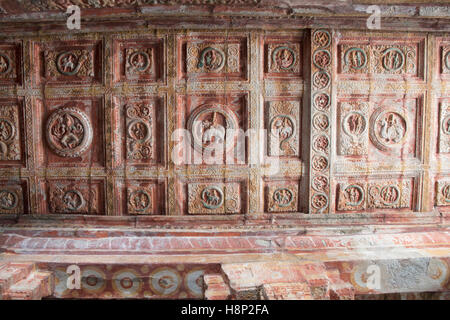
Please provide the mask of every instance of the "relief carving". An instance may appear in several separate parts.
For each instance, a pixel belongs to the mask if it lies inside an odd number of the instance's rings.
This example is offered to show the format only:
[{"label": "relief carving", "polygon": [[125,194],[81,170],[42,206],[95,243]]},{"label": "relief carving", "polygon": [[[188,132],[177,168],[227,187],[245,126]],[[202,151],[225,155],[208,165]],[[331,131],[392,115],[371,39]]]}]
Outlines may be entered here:
[{"label": "relief carving", "polygon": [[436,205],[439,206],[449,206],[450,204],[450,182],[445,180],[441,181],[437,181],[436,184]]},{"label": "relief carving", "polygon": [[137,214],[141,215],[152,214],[154,210],[153,190],[153,186],[149,186],[145,187],[127,187],[127,210],[128,214]]},{"label": "relief carving", "polygon": [[4,213],[7,214],[17,214],[24,213],[22,189],[20,186],[2,185],[0,187],[0,214]]},{"label": "relief carving", "polygon": [[441,72],[444,74],[450,74],[450,46],[442,46],[442,50],[441,59],[442,59],[441,64]]},{"label": "relief carving", "polygon": [[153,62],[152,64],[153,58],[153,48],[143,49],[128,48],[125,52],[125,72],[127,77],[131,78],[142,75],[150,75],[152,72]]},{"label": "relief carving", "polygon": [[51,150],[61,157],[77,157],[83,154],[90,148],[93,137],[93,131],[91,123],[88,116],[78,108],[72,107],[61,107],[53,112],[47,120],[46,129],[46,135],[48,144]]},{"label": "relief carving", "polygon": [[268,210],[270,212],[298,212],[298,185],[288,184],[284,184],[282,185],[270,185],[268,188],[267,198]]},{"label": "relief carving", "polygon": [[362,210],[365,206],[365,186],[362,184],[358,184],[339,184],[338,205],[336,210],[343,210],[347,211],[356,210]]},{"label": "relief carving", "polygon": [[16,160],[20,160],[21,156],[21,151],[20,134],[19,123],[18,106],[0,106],[0,161]]},{"label": "relief carving", "polygon": [[440,105],[439,132],[438,138],[439,146],[439,153],[450,153],[450,104],[446,102],[442,102]]},{"label": "relief carving", "polygon": [[215,43],[201,43],[189,42],[187,45],[187,73],[236,73],[240,72],[240,43],[229,43],[225,44]]},{"label": "relief carving", "polygon": [[241,209],[240,187],[240,183],[190,183],[188,186],[188,214],[227,214],[240,213]]},{"label": "relief carving", "polygon": [[300,119],[299,121],[300,103],[297,101],[273,101],[269,103],[269,109],[267,123],[269,132],[268,133],[268,150],[269,156],[299,156],[299,133]]},{"label": "relief carving", "polygon": [[50,50],[44,50],[45,64],[45,77],[51,79],[59,78],[61,76],[94,77],[94,59],[92,51],[84,50],[56,51]]},{"label": "relief carving", "polygon": [[73,213],[96,214],[98,213],[97,203],[99,202],[98,193],[96,189],[87,185],[63,184],[55,184],[50,186],[49,191],[49,208],[51,213]]},{"label": "relief carving", "polygon": [[125,104],[126,124],[126,148],[127,152],[126,157],[129,160],[143,160],[154,159],[154,136],[153,132],[154,120],[154,109],[153,105],[145,103],[131,103],[126,105]]},{"label": "relief carving", "polygon": [[378,149],[385,151],[391,150],[402,146],[409,130],[407,117],[405,113],[402,109],[393,107],[391,108],[381,107],[374,111],[370,119],[370,130],[369,132],[371,141]]},{"label": "relief carving", "polygon": [[8,80],[16,78],[16,57],[15,50],[11,49],[1,49],[0,47],[0,79],[4,79]]},{"label": "relief carving", "polygon": [[269,44],[268,47],[268,72],[285,73],[296,73],[300,72],[300,48],[299,44],[284,44],[280,45],[276,44]]},{"label": "relief carving", "polygon": [[343,155],[356,156],[367,155],[368,151],[368,123],[367,116],[369,108],[369,104],[366,102],[344,102],[340,104],[340,118],[341,116],[339,131],[339,144],[338,146],[339,154]]}]

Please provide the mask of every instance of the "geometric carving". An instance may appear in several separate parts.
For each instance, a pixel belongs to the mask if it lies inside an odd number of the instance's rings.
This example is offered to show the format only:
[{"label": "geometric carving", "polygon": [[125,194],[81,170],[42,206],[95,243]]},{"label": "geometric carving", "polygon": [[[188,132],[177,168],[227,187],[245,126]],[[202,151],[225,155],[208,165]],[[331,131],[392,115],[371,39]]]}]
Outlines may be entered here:
[{"label": "geometric carving", "polygon": [[19,125],[19,107],[16,105],[9,105],[7,106],[0,106],[0,161],[16,160],[20,160],[22,152],[21,147],[21,137]]},{"label": "geometric carving", "polygon": [[225,214],[240,213],[241,209],[240,187],[240,183],[188,183],[188,214]]},{"label": "geometric carving", "polygon": [[321,29],[322,30],[317,30],[313,33],[312,40],[315,46],[316,46],[319,48],[327,47],[330,45],[331,41],[331,37],[329,32],[325,30]]},{"label": "geometric carving", "polygon": [[22,187],[17,185],[0,185],[0,214],[4,213],[5,214],[17,214],[24,213],[24,206],[23,201],[24,203]]},{"label": "geometric carving", "polygon": [[141,103],[130,103],[125,105],[126,123],[126,149],[127,151],[126,158],[130,160],[145,160],[154,159],[154,108],[152,104]]},{"label": "geometric carving", "polygon": [[355,156],[366,155],[368,152],[368,128],[369,124],[367,118],[369,106],[368,102],[354,101],[349,102],[343,102],[339,104],[340,110],[340,118],[338,130],[339,130],[338,137],[339,137],[338,152],[340,155]]},{"label": "geometric carving", "polygon": [[267,207],[268,212],[298,212],[298,183],[292,183],[283,181],[283,183],[270,183],[267,189],[266,199]]},{"label": "geometric carving", "polygon": [[438,136],[439,146],[439,153],[450,153],[450,104],[446,102],[441,102],[440,106],[439,119],[439,132]]},{"label": "geometric carving", "polygon": [[299,149],[300,105],[299,101],[270,101],[268,104],[268,112],[266,111],[267,118],[266,123],[267,123],[268,149],[269,156],[299,156]]},{"label": "geometric carving", "polygon": [[54,181],[49,186],[49,209],[50,213],[61,213],[94,214],[101,214],[101,210],[98,206],[101,201],[101,186],[99,183],[88,181],[78,182],[68,182]]},{"label": "geometric carving", "polygon": [[53,112],[47,120],[46,131],[47,142],[53,151],[60,156],[65,157],[78,157],[89,149],[93,136],[93,130],[88,116],[84,112],[77,108],[69,107],[62,107]]}]

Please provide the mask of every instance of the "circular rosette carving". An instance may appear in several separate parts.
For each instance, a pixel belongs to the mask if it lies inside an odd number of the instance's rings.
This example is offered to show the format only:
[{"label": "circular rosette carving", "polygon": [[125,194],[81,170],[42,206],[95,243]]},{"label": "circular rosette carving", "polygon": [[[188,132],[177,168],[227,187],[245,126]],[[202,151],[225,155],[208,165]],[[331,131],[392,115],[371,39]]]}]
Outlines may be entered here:
[{"label": "circular rosette carving", "polygon": [[328,148],[330,143],[328,137],[325,135],[319,135],[314,138],[313,145],[313,149],[318,152],[322,152],[323,153],[328,154]]},{"label": "circular rosette carving", "polygon": [[51,149],[60,156],[65,157],[77,157],[87,151],[91,144],[93,137],[93,130],[88,116],[78,108],[64,107],[53,112],[47,121],[46,131],[47,141]]},{"label": "circular rosette carving", "polygon": [[317,71],[313,76],[313,83],[316,88],[320,89],[324,89],[328,87],[330,83],[330,76],[327,72],[323,71]]},{"label": "circular rosette carving", "polygon": [[329,127],[329,119],[327,115],[324,113],[320,112],[316,114],[315,114],[313,118],[313,125],[317,130],[324,131],[328,129]]},{"label": "circular rosette carving", "polygon": [[317,155],[313,157],[312,162],[312,166],[314,170],[318,171],[322,171],[328,168],[329,162],[328,164],[328,159],[323,156],[317,156]]},{"label": "circular rosette carving", "polygon": [[385,151],[400,147],[404,143],[407,136],[408,128],[408,123],[407,118],[403,111],[399,108],[388,109],[384,108],[378,108],[372,115],[370,121],[370,138],[374,145],[381,150]]},{"label": "circular rosette carving", "polygon": [[314,194],[311,199],[311,203],[312,207],[318,210],[320,210],[324,209],[328,207],[328,198],[326,194],[320,193],[316,193],[318,194]]},{"label": "circular rosette carving", "polygon": [[139,142],[142,143],[150,139],[152,134],[150,125],[146,122],[142,120],[138,119],[132,121],[128,124],[127,131],[127,132],[130,138]]},{"label": "circular rosette carving", "polygon": [[325,50],[321,49],[323,50],[318,50],[314,53],[313,57],[313,61],[314,65],[318,68],[323,69],[327,67],[331,64],[331,56],[328,50]]},{"label": "circular rosette carving", "polygon": [[151,59],[148,53],[144,51],[136,51],[129,56],[128,64],[132,67],[132,69],[139,72],[142,72],[146,70],[151,67]]},{"label": "circular rosette carving", "polygon": [[394,72],[399,70],[404,66],[405,62],[405,56],[403,52],[399,49],[397,48],[388,48],[383,52],[382,61],[383,68],[387,70],[387,71],[391,71]]},{"label": "circular rosette carving", "polygon": [[208,209],[216,209],[222,206],[224,201],[224,196],[223,192],[221,188],[214,186],[204,188],[201,194],[201,201],[204,207]]},{"label": "circular rosette carving", "polygon": [[313,98],[314,105],[317,109],[322,110],[326,110],[329,108],[331,100],[329,95],[326,93],[316,93]]},{"label": "circular rosette carving", "polygon": [[0,74],[6,74],[10,72],[11,68],[11,61],[8,55],[4,54],[5,53],[0,53]]},{"label": "circular rosette carving", "polygon": [[275,48],[272,53],[272,63],[278,68],[282,70],[288,70],[295,66],[296,64],[297,58],[296,54],[294,50],[286,46],[280,46],[276,48]]},{"label": "circular rosette carving", "polygon": [[181,277],[179,273],[175,270],[170,268],[160,268],[162,269],[157,269],[150,275],[149,279],[149,283],[151,288],[156,294],[165,296],[173,294],[177,292],[180,287],[182,283]]},{"label": "circular rosette carving", "polygon": [[142,285],[142,281],[141,277],[135,270],[129,269],[124,269],[117,272],[113,275],[113,282],[112,280],[113,289],[118,293],[123,296],[133,296],[137,294],[141,289]]},{"label": "circular rosette carving", "polygon": [[313,33],[313,42],[316,46],[321,47],[325,47],[329,46],[331,41],[331,37],[329,32],[325,30],[318,30]]},{"label": "circular rosette carving", "polygon": [[223,51],[217,48],[207,47],[201,51],[199,58],[199,61],[197,67],[205,69],[210,72],[214,71],[215,72],[219,71],[224,67],[226,59],[225,60],[225,55]]},{"label": "circular rosette carving", "polygon": [[189,271],[186,275],[184,281],[185,286],[191,294],[192,294],[197,297],[201,296],[203,292],[203,275],[205,274],[205,270],[201,269],[196,269]]},{"label": "circular rosette carving", "polygon": [[227,148],[231,149],[234,145],[234,143],[226,143],[226,141],[234,141],[238,134],[239,122],[235,114],[225,106],[217,105],[203,105],[203,106],[196,108],[189,118],[187,125],[187,129],[191,132],[193,139],[193,147],[199,151],[207,149],[212,149],[220,145],[224,147],[225,142]]},{"label": "circular rosette carving", "polygon": [[346,52],[344,56],[344,61],[347,66],[352,69],[357,70],[363,69],[367,64],[367,56],[364,50],[360,48],[351,48],[346,51]]},{"label": "circular rosette carving", "polygon": [[85,205],[85,201],[83,196],[79,191],[73,190],[68,190],[63,196],[63,201],[69,211],[76,211],[80,209]]},{"label": "circular rosette carving", "polygon": [[11,210],[17,207],[18,203],[18,197],[16,193],[12,191],[8,190],[0,190],[0,208],[6,210]]},{"label": "circular rosette carving", "polygon": [[315,176],[312,180],[311,185],[313,189],[320,192],[324,192],[327,190],[329,183],[328,177],[320,175],[319,176]]}]

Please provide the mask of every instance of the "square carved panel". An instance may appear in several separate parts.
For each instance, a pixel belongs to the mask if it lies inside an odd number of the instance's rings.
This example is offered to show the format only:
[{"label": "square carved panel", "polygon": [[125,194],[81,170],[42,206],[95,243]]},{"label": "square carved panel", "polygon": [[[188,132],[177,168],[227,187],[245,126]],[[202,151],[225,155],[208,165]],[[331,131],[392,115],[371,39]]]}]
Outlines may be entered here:
[{"label": "square carved panel", "polygon": [[267,138],[267,156],[273,156],[295,158],[299,158],[301,150],[301,102],[299,98],[287,98],[285,97],[274,100],[265,102],[265,118],[264,120]]},{"label": "square carved panel", "polygon": [[371,211],[383,209],[406,209],[413,210],[414,192],[415,192],[414,179],[372,179],[362,178],[360,179],[353,179],[337,185],[337,206],[336,210],[342,212],[365,211]]},{"label": "square carved panel", "polygon": [[114,78],[116,82],[152,82],[163,81],[164,77],[166,61],[164,47],[164,39],[158,39],[150,40],[146,39],[138,39],[134,40],[115,41],[114,46]]},{"label": "square carved panel", "polygon": [[447,80],[450,79],[450,38],[440,38],[437,42],[437,52],[438,56],[436,60],[437,62],[438,68],[438,72],[441,74],[442,78]]},{"label": "square carved panel", "polygon": [[421,127],[418,123],[421,119],[423,101],[422,97],[408,99],[379,96],[368,101],[364,96],[338,100],[338,136],[337,150],[339,155],[371,161],[382,161],[387,156],[403,159],[418,157],[420,152]]},{"label": "square carved panel", "polygon": [[37,153],[38,161],[42,166],[57,167],[65,166],[68,167],[102,167],[105,165],[104,144],[104,110],[101,98],[91,98],[87,99],[71,98],[65,98],[63,99],[50,99],[43,101],[37,100],[36,105],[38,113],[37,114],[40,124],[38,128],[38,136],[40,136],[40,140],[37,146]]},{"label": "square carved panel", "polygon": [[38,84],[42,82],[60,85],[77,84],[89,84],[102,82],[102,45],[101,41],[67,41],[43,43],[36,44],[35,49],[35,58],[38,62],[35,72],[35,83]]},{"label": "square carved panel", "polygon": [[439,103],[439,118],[438,129],[439,127],[438,136],[438,153],[443,154],[450,154],[450,101],[444,100]]},{"label": "square carved panel", "polygon": [[28,208],[26,194],[27,196],[27,183],[24,181],[17,181],[17,182],[9,180],[0,180],[0,214],[21,214],[26,213]]},{"label": "square carved panel", "polygon": [[24,118],[23,101],[17,100],[0,100],[0,167],[20,166],[25,164],[25,148],[24,143],[25,139],[24,126]]},{"label": "square carved panel", "polygon": [[23,64],[21,51],[22,49],[22,45],[17,43],[12,43],[0,42],[0,85],[7,85],[22,84],[22,68]]},{"label": "square carved panel", "polygon": [[189,183],[187,187],[188,197],[188,214],[236,214],[241,213],[242,208],[241,205],[241,189],[240,183],[231,182],[227,183],[212,183],[203,182],[199,183]]},{"label": "square carved panel", "polygon": [[124,97],[122,98],[114,97],[114,139],[115,143],[114,154],[114,161],[117,166],[127,165],[142,166],[153,166],[165,163],[165,147],[166,143],[165,128],[165,104],[163,98],[155,97]]},{"label": "square carved panel", "polygon": [[248,78],[247,37],[236,37],[232,36],[228,37],[216,36],[218,37],[194,37],[180,38],[178,43],[179,79],[186,78],[190,80],[201,81],[245,80]]},{"label": "square carved panel", "polygon": [[[266,37],[264,40],[264,68],[265,76],[269,78],[302,78],[302,66],[303,62],[302,51],[302,44],[303,42],[301,38],[289,37]],[[331,55],[328,54],[329,59],[326,63],[331,64]]]},{"label": "square carved panel", "polygon": [[49,214],[76,214],[105,215],[105,210],[104,206],[105,200],[105,196],[104,183],[103,179],[88,179],[80,178],[74,179],[63,178],[55,179],[42,180],[39,182],[40,190],[40,204],[41,212]]},{"label": "square carved panel", "polygon": [[281,213],[298,212],[299,196],[299,180],[294,180],[285,179],[281,180],[265,180],[265,212],[274,213]]},{"label": "square carved panel", "polygon": [[247,110],[248,93],[231,93],[224,96],[213,94],[182,95],[178,96],[177,107],[177,128],[186,130],[181,133],[187,136],[182,140],[180,139],[174,150],[178,157],[183,147],[183,155],[177,162],[180,164],[239,165],[247,164],[247,139],[245,135],[247,127]]},{"label": "square carved panel", "polygon": [[424,78],[424,65],[425,39],[422,37],[410,37],[408,41],[384,38],[369,38],[365,36],[355,37],[344,37],[340,39],[337,47],[338,61],[338,72],[340,76],[357,79],[366,78],[370,75],[376,75],[388,79],[398,79],[399,76],[423,80]]},{"label": "square carved panel", "polygon": [[450,179],[446,178],[443,178],[436,181],[435,196],[435,202],[436,206],[443,207],[450,207]]},{"label": "square carved panel", "polygon": [[116,200],[120,215],[159,215],[165,213],[165,180],[116,180]]}]

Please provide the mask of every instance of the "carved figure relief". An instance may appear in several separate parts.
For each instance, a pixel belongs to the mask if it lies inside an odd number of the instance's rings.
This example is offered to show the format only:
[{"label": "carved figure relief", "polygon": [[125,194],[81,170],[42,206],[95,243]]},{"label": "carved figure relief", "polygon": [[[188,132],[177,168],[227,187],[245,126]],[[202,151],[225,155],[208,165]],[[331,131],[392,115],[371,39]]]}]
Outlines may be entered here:
[{"label": "carved figure relief", "polygon": [[10,74],[11,73],[13,64],[9,55],[5,53],[7,52],[0,52],[0,77],[2,78],[6,78],[8,74]]},{"label": "carved figure relief", "polygon": [[[228,143],[225,141],[233,141],[238,133],[237,130],[239,127],[239,122],[237,117],[231,109],[226,106],[218,104],[207,104],[196,108],[189,117],[187,124],[187,128],[192,134],[192,142],[195,149],[199,151],[223,148],[225,150],[234,146],[234,143]],[[228,136],[231,132],[232,136]]]},{"label": "carved figure relief", "polygon": [[450,104],[446,102],[442,102],[440,105],[439,120],[439,132],[438,137],[439,149],[439,153],[450,153]]},{"label": "carved figure relief", "polygon": [[23,198],[23,192],[21,186],[7,185],[0,185],[0,214],[5,213],[13,214],[20,213],[24,213]]},{"label": "carved figure relief", "polygon": [[45,76],[50,79],[57,78],[61,76],[94,77],[94,71],[93,52],[88,50],[80,49],[81,50],[60,51],[44,50],[45,64]]},{"label": "carved figure relief", "polygon": [[20,140],[19,117],[19,110],[17,105],[10,105],[6,106],[0,106],[0,161],[19,160],[21,159],[21,145]]},{"label": "carved figure relief", "polygon": [[241,204],[240,183],[229,182],[231,183],[188,183],[188,214],[224,214],[241,213]]},{"label": "carved figure relief", "polygon": [[340,118],[341,116],[339,132],[339,144],[338,148],[339,154],[346,155],[366,155],[368,152],[368,124],[367,115],[369,108],[369,104],[366,102],[359,102],[344,102],[340,103]]},{"label": "carved figure relief", "polygon": [[154,209],[153,189],[152,185],[145,187],[127,187],[127,210],[128,214],[137,214],[142,215],[151,214],[154,212],[153,207]]},{"label": "carved figure relief", "polygon": [[298,211],[298,184],[294,184],[287,182],[289,183],[281,184],[278,183],[274,184],[269,184],[267,192],[267,206],[268,212],[294,212]]},{"label": "carved figure relief", "polygon": [[150,75],[152,71],[153,62],[153,48],[138,49],[134,48],[127,48],[125,54],[126,58],[125,70],[126,76],[132,78],[133,76],[146,75]]},{"label": "carved figure relief", "polygon": [[299,131],[300,119],[299,121],[300,103],[297,101],[272,101],[268,103],[269,112],[267,116],[268,138],[268,150],[269,156],[299,156]]},{"label": "carved figure relief", "polygon": [[154,108],[152,104],[135,102],[125,105],[126,123],[126,148],[127,152],[126,157],[129,160],[147,160],[154,159]]},{"label": "carved figure relief", "polygon": [[341,63],[340,72],[346,74],[406,74],[418,76],[418,55],[419,45],[398,45],[392,46],[387,44],[383,45],[374,44],[372,45],[361,45],[343,43],[339,45],[340,65]]},{"label": "carved figure relief", "polygon": [[187,73],[236,73],[240,72],[240,43],[228,43],[224,44],[220,43],[190,42],[187,45]]},{"label": "carved figure relief", "polygon": [[450,74],[450,46],[446,45],[448,46],[443,45],[441,48],[441,73],[444,74]]},{"label": "carved figure relief", "polygon": [[300,48],[299,44],[268,44],[268,72],[272,72],[281,73],[285,72],[294,73],[298,73],[300,70]]},{"label": "carved figure relief", "polygon": [[69,183],[55,183],[50,185],[49,190],[49,205],[50,213],[73,213],[96,214],[100,212],[97,206],[99,198],[97,189],[88,185]]},{"label": "carved figure relief", "polygon": [[342,183],[338,185],[338,201],[337,210],[342,211],[360,211],[368,209],[383,209],[406,208],[411,208],[411,204],[412,184],[410,180],[405,180],[401,181],[381,181],[366,183]]},{"label": "carved figure relief", "polygon": [[9,82],[15,82],[15,81],[19,82],[17,71],[17,61],[20,57],[17,52],[18,48],[10,45],[6,45],[4,46],[0,46],[0,81]]},{"label": "carved figure relief", "polygon": [[407,136],[408,126],[408,121],[406,115],[403,110],[396,108],[387,109],[382,107],[374,111],[370,120],[370,137],[373,144],[381,150],[386,151],[401,146]]},{"label": "carved figure relief", "polygon": [[46,135],[48,144],[52,151],[58,155],[64,157],[78,157],[89,149],[93,136],[93,131],[92,126],[88,117],[84,112],[77,108],[71,107],[63,107],[54,111],[47,120],[46,127]]}]

